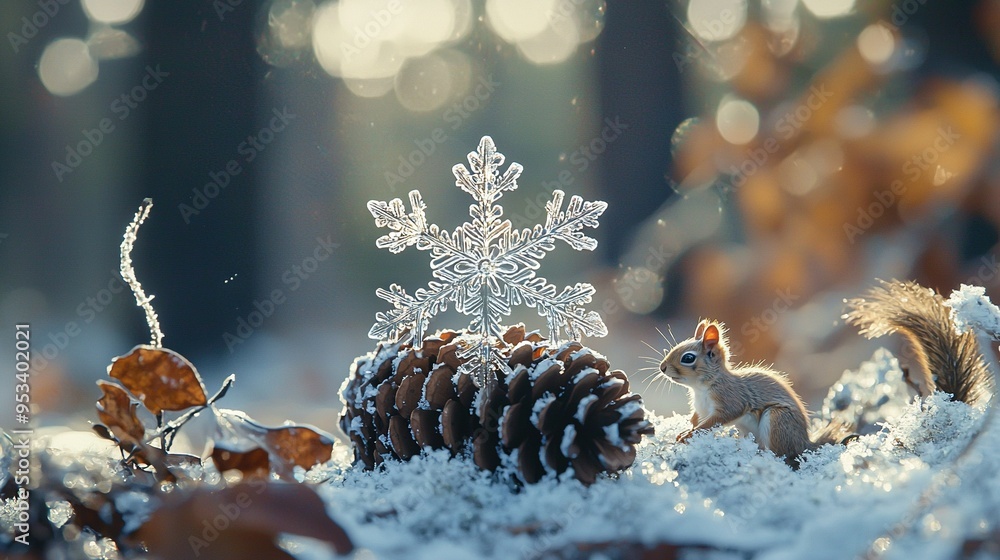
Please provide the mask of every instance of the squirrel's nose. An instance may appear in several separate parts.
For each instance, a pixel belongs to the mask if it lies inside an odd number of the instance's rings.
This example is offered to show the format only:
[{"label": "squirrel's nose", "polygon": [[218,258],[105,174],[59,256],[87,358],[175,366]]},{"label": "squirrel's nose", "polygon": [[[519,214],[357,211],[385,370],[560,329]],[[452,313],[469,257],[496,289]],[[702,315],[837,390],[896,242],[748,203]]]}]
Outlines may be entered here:
[{"label": "squirrel's nose", "polygon": [[661,372],[665,372],[667,365],[667,361],[665,357],[660,363],[659,365],[659,369]]}]

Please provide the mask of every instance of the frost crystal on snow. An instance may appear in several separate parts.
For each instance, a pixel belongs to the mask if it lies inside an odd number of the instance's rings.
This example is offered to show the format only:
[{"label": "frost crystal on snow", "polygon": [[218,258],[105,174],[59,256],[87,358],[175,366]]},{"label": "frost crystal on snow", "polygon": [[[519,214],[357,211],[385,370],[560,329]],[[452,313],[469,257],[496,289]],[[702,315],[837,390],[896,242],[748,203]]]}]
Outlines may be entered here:
[{"label": "frost crystal on snow", "polygon": [[453,167],[456,185],[473,197],[476,203],[469,206],[472,222],[466,222],[450,233],[426,221],[425,205],[418,190],[409,192],[411,210],[408,214],[402,200],[369,201],[367,205],[378,227],[386,227],[391,231],[377,239],[376,245],[397,254],[410,245],[430,252],[433,281],[409,295],[398,283],[376,291],[377,295],[393,305],[393,310],[378,313],[369,334],[374,339],[422,340],[431,318],[452,304],[457,311],[473,317],[468,328],[473,334],[462,357],[472,357],[478,380],[483,382],[491,360],[502,371],[508,371],[497,346],[502,343],[502,317],[510,315],[512,306],[521,304],[533,307],[546,319],[551,341],[577,339],[583,335],[606,336],[607,329],[598,313],[581,307],[590,302],[595,290],[590,283],[577,283],[560,291],[543,277],[536,276],[539,260],[561,240],[576,250],[593,250],[598,242],[580,231],[586,227],[597,227],[599,217],[608,205],[603,201],[585,202],[580,196],[571,196],[566,210],[562,209],[565,192],[556,189],[546,207],[547,215],[545,224],[516,231],[509,219],[502,219],[503,209],[496,203],[504,194],[517,188],[516,181],[522,171],[521,165],[512,162],[504,172],[499,171],[505,157],[497,151],[491,138],[484,135],[476,151],[468,153],[469,169],[461,163]]},{"label": "frost crystal on snow", "polygon": [[976,328],[986,332],[996,340],[1000,340],[1000,310],[985,293],[985,287],[962,284],[959,290],[953,291],[946,303],[951,309],[951,315],[958,330],[965,331]]}]

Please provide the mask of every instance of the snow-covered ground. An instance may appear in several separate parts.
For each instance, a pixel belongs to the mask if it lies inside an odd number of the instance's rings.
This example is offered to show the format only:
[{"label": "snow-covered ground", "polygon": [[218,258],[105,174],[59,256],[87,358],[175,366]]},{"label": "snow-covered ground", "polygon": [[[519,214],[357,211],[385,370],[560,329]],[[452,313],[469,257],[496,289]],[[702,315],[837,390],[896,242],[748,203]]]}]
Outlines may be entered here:
[{"label": "snow-covered ground", "polygon": [[[311,470],[304,478],[320,484],[331,515],[344,526],[365,558],[617,558],[666,543],[689,546],[696,557],[773,559],[830,558],[996,558],[1000,532],[1000,429],[988,407],[973,407],[940,393],[924,399],[909,396],[898,361],[884,349],[854,371],[846,372],[825,401],[822,416],[859,421],[861,436],[845,445],[832,445],[807,453],[798,470],[729,429],[701,432],[684,445],[675,443],[675,436],[690,425],[686,416],[649,416],[657,432],[640,443],[634,465],[619,475],[603,477],[587,488],[568,475],[525,487],[512,485],[509,475],[483,473],[468,459],[450,457],[447,451],[423,454],[405,463],[387,462],[382,470],[370,472],[351,465],[351,448],[338,443],[332,463]],[[957,326],[971,326],[992,334],[1000,312],[979,289],[964,286],[949,299]],[[308,557],[309,549],[292,546]]]},{"label": "snow-covered ground", "polygon": [[[1000,552],[1000,421],[990,405],[970,406],[941,393],[922,399],[911,396],[896,358],[882,348],[856,370],[847,372],[831,389],[821,411],[822,419],[858,420],[861,436],[844,445],[829,445],[806,454],[798,470],[727,428],[699,432],[684,445],[674,440],[689,424],[687,416],[647,414],[656,431],[638,444],[636,462],[625,471],[585,487],[569,473],[524,487],[512,483],[510,472],[483,472],[466,456],[452,458],[447,450],[423,453],[407,462],[388,461],[374,472],[353,465],[350,444],[336,442],[330,462],[296,474],[298,479],[315,484],[332,518],[341,524],[357,547],[351,559],[425,559],[634,558],[646,550],[657,550],[647,558],[674,558],[679,546],[685,558],[821,559],[866,558],[998,558]],[[980,290],[964,287],[949,299],[957,324],[992,333],[1000,312]],[[53,439],[46,444],[53,461],[92,463],[107,472],[116,463],[107,441],[102,448],[66,450]],[[332,559],[330,550],[315,541],[289,537],[283,545],[299,559]],[[9,524],[15,516],[10,503],[0,508],[0,521]],[[217,484],[221,475],[203,472]]]},{"label": "snow-covered ground", "polygon": [[[311,470],[306,479],[325,482],[322,489],[332,516],[345,527],[357,546],[380,558],[503,558],[588,557],[578,552],[580,544],[629,541],[654,546],[663,542],[695,546],[714,558],[853,558],[874,550],[888,558],[953,558],[966,542],[991,537],[1000,519],[1000,430],[986,429],[968,452],[962,454],[987,417],[984,410],[949,400],[946,394],[938,394],[924,400],[885,402],[881,408],[889,417],[876,431],[844,446],[828,446],[808,454],[798,472],[728,428],[699,434],[686,444],[675,444],[674,437],[689,425],[686,416],[651,417],[657,433],[641,442],[634,466],[618,476],[603,478],[588,489],[569,477],[518,488],[478,469],[470,460],[450,458],[446,451],[424,455],[405,463],[388,463],[382,471],[370,472],[350,466],[351,449],[338,445],[334,463]],[[878,390],[901,377],[896,359],[881,349],[874,358],[844,380]]]}]

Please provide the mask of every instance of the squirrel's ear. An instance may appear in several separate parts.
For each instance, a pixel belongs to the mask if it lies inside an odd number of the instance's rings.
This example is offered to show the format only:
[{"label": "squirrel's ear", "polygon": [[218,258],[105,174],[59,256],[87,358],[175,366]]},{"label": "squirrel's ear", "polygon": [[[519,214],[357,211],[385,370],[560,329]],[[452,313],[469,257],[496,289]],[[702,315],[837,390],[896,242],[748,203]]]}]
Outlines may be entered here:
[{"label": "squirrel's ear", "polygon": [[704,337],[702,344],[705,349],[710,351],[715,349],[715,347],[719,344],[721,335],[718,327],[713,324],[709,324],[704,329]]},{"label": "squirrel's ear", "polygon": [[706,327],[708,324],[708,320],[701,320],[696,328],[694,339],[701,339]]}]

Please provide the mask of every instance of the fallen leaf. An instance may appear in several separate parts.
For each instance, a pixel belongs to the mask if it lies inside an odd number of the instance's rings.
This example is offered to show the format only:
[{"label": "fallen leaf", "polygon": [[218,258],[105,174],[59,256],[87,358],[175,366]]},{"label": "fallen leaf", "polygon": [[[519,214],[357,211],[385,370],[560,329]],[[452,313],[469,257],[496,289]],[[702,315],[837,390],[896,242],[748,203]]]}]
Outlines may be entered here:
[{"label": "fallen leaf", "polygon": [[97,414],[101,421],[119,441],[135,445],[143,440],[145,433],[145,427],[136,415],[137,403],[133,401],[126,391],[120,385],[99,379],[98,384],[104,395],[97,401]]},{"label": "fallen leaf", "polygon": [[115,358],[109,368],[109,375],[118,380],[154,414],[159,415],[163,410],[176,411],[207,404],[207,398],[204,386],[193,365],[185,358],[172,350],[144,345],[138,345],[129,354]]},{"label": "fallen leaf", "polygon": [[353,551],[353,544],[344,530],[327,515],[325,504],[310,487],[298,484],[269,483],[260,478],[215,492],[201,489],[180,496],[168,495],[164,503],[136,533],[155,558],[174,560],[212,558],[216,560],[242,560],[246,558],[261,560],[292,560],[292,556],[277,545],[278,535],[287,534],[308,537],[329,543],[339,555]]},{"label": "fallen leaf", "polygon": [[270,464],[268,452],[262,448],[256,447],[247,451],[238,451],[227,449],[217,444],[213,448],[211,456],[216,468],[223,473],[232,470],[237,470],[243,473],[244,477],[269,474]]},{"label": "fallen leaf", "polygon": [[235,443],[231,445],[222,444],[224,448],[247,447],[245,443],[249,442],[266,451],[269,457],[272,472],[284,478],[290,478],[296,466],[307,469],[330,460],[334,441],[333,436],[312,426],[292,424],[275,427],[264,426],[242,412],[228,409],[218,409],[217,419],[220,435],[215,441]]},{"label": "fallen leaf", "polygon": [[331,436],[325,435],[309,427],[298,425],[275,428],[269,428],[264,437],[266,445],[272,456],[277,455],[285,464],[298,466],[308,469],[318,464],[324,463],[330,460],[332,454],[333,440]]}]

